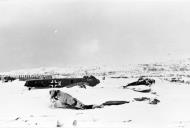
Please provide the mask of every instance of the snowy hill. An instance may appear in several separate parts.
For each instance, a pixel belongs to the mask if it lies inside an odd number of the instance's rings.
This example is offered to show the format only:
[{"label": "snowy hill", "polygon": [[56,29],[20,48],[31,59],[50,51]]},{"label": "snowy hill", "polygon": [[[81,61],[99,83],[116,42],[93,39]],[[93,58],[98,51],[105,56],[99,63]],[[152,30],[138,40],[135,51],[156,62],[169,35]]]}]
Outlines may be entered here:
[{"label": "snowy hill", "polygon": [[[44,89],[34,89],[30,91],[24,86],[25,82],[16,80],[15,81],[6,83],[0,82],[0,100],[2,104],[0,106],[0,127],[18,128],[23,127],[35,128],[48,127],[54,128],[57,127],[71,127],[82,128],[86,127],[91,128],[109,127],[116,128],[121,127],[140,128],[144,127],[149,128],[177,128],[181,127],[186,128],[190,127],[190,117],[189,102],[190,98],[189,93],[190,87],[186,84],[178,82],[167,82],[170,81],[169,77],[173,78],[183,78],[183,80],[189,79],[189,65],[190,59],[186,60],[147,64],[143,64],[123,66],[103,66],[83,67],[45,68],[27,69],[1,73],[5,75],[20,75],[49,74],[56,75],[64,77],[73,75],[94,74],[97,76],[106,76],[105,80],[100,79],[101,83],[94,87],[87,87],[87,89],[77,87],[69,88],[60,88],[60,90],[69,94],[86,104],[99,104],[109,100],[125,100],[130,102],[127,104],[116,106],[106,106],[103,108],[88,110],[54,109],[50,107],[49,92],[52,88]],[[147,93],[137,92],[130,89],[123,89],[122,87],[131,82],[136,81],[140,75],[150,76],[157,81],[151,88],[151,92]],[[161,101],[156,105],[152,105],[145,101],[134,101],[134,98],[142,98],[140,97],[157,98]]]},{"label": "snowy hill", "polygon": [[147,64],[126,65],[120,66],[114,66],[110,65],[104,66],[95,66],[87,67],[83,66],[67,67],[60,68],[56,67],[45,67],[30,69],[14,70],[16,71],[4,72],[0,73],[2,75],[8,75],[12,76],[17,75],[37,75],[35,74],[42,75],[50,75],[59,77],[78,76],[82,76],[90,74],[92,75],[101,76],[106,76],[110,77],[113,76],[117,77],[121,76],[126,77],[138,77],[142,75],[152,77],[163,77],[179,75],[183,75],[187,76],[190,72],[190,59],[182,59],[184,60],[179,60],[163,62]]}]

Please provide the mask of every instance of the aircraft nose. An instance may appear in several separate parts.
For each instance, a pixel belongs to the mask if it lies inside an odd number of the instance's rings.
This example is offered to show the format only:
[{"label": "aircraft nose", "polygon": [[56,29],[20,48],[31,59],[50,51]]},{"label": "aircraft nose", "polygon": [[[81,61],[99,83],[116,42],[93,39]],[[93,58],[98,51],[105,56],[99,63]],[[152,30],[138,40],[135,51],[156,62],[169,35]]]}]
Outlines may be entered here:
[{"label": "aircraft nose", "polygon": [[99,78],[98,80],[97,78],[97,84],[101,83],[100,82]]}]

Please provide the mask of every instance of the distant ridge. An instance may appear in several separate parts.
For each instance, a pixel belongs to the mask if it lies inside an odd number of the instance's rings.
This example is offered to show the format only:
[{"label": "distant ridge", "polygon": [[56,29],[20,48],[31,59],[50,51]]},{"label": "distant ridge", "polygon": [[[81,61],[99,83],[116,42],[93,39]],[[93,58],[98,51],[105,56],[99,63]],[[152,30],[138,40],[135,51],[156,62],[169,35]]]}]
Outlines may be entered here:
[{"label": "distant ridge", "polygon": [[68,76],[78,76],[89,75],[89,74],[101,76],[106,75],[114,75],[116,74],[121,76],[121,75],[125,76],[130,74],[135,75],[139,74],[139,75],[148,73],[157,72],[161,72],[181,71],[185,72],[190,71],[190,58],[185,58],[187,59],[173,60],[169,61],[152,63],[142,64],[131,64],[120,66],[111,66],[113,65],[105,66],[77,66],[60,68],[58,67],[44,67],[28,69],[24,69],[16,70],[8,72],[4,72],[0,73],[0,75],[37,75],[35,74],[42,75],[49,75]]}]

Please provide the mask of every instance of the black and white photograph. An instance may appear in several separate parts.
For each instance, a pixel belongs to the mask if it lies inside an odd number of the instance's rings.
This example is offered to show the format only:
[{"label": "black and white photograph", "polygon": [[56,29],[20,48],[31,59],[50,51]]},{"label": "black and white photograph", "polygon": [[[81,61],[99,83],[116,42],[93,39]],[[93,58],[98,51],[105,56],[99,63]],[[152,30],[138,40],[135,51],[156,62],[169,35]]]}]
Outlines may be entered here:
[{"label": "black and white photograph", "polygon": [[186,0],[0,0],[0,111],[0,128],[190,128],[190,1]]}]

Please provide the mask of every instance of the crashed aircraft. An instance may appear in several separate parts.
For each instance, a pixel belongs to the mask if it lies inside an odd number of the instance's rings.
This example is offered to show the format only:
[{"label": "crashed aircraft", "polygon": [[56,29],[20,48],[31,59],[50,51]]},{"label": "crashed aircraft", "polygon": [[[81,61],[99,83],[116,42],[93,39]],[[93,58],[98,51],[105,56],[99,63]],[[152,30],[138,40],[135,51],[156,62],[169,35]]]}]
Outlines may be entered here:
[{"label": "crashed aircraft", "polygon": [[92,76],[85,76],[82,78],[68,78],[52,79],[45,79],[41,80],[37,79],[31,80],[26,81],[25,85],[23,85],[29,88],[29,89],[34,88],[57,88],[68,87],[72,87],[78,85],[78,86],[86,88],[85,84],[86,85],[93,87],[100,83],[100,81],[98,79],[91,75]]}]

